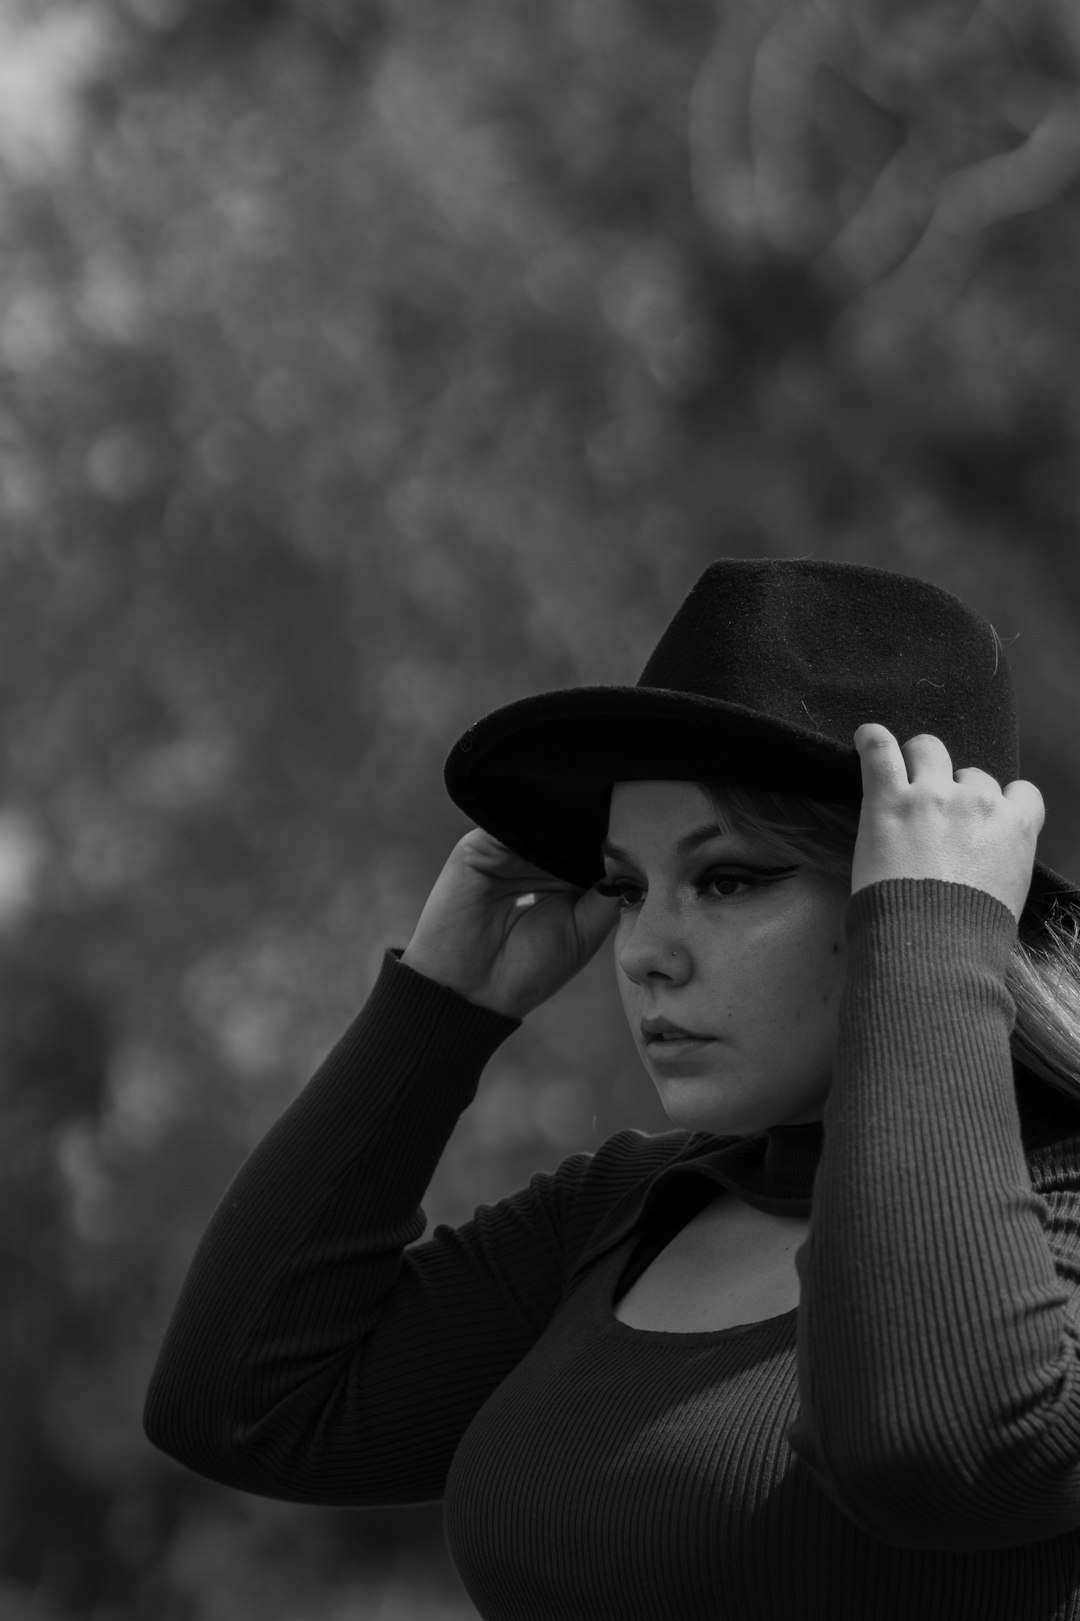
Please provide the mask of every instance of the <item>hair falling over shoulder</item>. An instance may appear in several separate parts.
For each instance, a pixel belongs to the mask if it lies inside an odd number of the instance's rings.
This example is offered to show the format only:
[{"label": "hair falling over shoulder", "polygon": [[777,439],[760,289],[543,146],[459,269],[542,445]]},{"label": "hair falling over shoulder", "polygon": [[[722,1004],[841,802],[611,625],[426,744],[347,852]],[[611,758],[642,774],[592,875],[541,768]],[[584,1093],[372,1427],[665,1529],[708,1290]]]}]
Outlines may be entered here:
[{"label": "hair falling over shoulder", "polygon": [[[1080,915],[1057,903],[1048,919],[1030,923],[1025,919],[1006,974],[1006,984],[1016,1004],[1016,1020],[1012,1036],[1014,1062],[1080,1104]],[[794,859],[830,877],[848,878],[859,819],[858,808],[762,790],[702,783],[723,823],[763,844],[768,854],[782,860]]]},{"label": "hair falling over shoulder", "polygon": [[1080,1103],[1080,916],[1058,904],[1049,918],[1036,928],[1022,930],[1009,965],[1006,982],[1016,1004],[1017,1014],[1012,1040],[1014,1059],[1033,1074]]}]

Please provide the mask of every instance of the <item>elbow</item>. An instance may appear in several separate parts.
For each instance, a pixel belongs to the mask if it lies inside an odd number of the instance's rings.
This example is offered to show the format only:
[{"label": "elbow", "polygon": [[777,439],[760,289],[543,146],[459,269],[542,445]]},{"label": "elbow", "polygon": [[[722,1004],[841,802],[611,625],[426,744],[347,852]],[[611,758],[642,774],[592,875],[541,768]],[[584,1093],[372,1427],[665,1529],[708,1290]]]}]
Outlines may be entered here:
[{"label": "elbow", "polygon": [[153,1447],[176,1462],[206,1478],[221,1484],[239,1485],[238,1476],[244,1472],[242,1461],[227,1441],[207,1420],[203,1405],[193,1391],[174,1387],[155,1373],[145,1397],[142,1415],[143,1434]]},{"label": "elbow", "polygon": [[908,1461],[903,1467],[893,1459],[888,1467],[841,1467],[816,1448],[811,1457],[801,1448],[800,1455],[821,1494],[856,1528],[886,1546],[913,1552],[964,1554],[992,1552],[1042,1541],[1076,1529],[1080,1519],[1075,1482],[1020,1481],[1015,1466],[997,1462],[968,1475],[953,1464]]},{"label": "elbow", "polygon": [[185,1450],[179,1440],[183,1426],[178,1423],[178,1410],[180,1405],[173,1392],[165,1388],[159,1370],[155,1371],[144,1400],[142,1415],[143,1434],[154,1448],[183,1462],[185,1458],[180,1454]]},{"label": "elbow", "polygon": [[247,1424],[233,1412],[215,1411],[206,1401],[203,1387],[175,1386],[155,1378],[148,1390],[142,1414],[143,1433],[153,1447],[198,1476],[237,1491],[283,1501],[360,1506],[377,1505],[386,1500],[378,1494],[366,1498],[362,1489],[362,1474],[351,1454],[343,1471],[329,1471],[317,1447],[305,1444],[305,1434],[289,1421],[288,1408],[267,1412]]},{"label": "elbow", "polygon": [[913,1503],[908,1491],[890,1491],[881,1484],[853,1483],[845,1481],[834,1474],[824,1475],[814,1469],[814,1480],[821,1494],[859,1531],[886,1546],[913,1552],[974,1552],[1002,1546],[1001,1541],[984,1525],[962,1523],[955,1502],[945,1512],[933,1512]]},{"label": "elbow", "polygon": [[840,1491],[818,1478],[818,1485],[826,1497],[859,1530],[885,1546],[911,1552],[960,1554],[986,1554],[1029,1545],[1075,1529],[1079,1518],[1074,1505],[1070,1523],[1048,1532],[1046,1522],[1028,1508],[1015,1514],[1002,1513],[977,1493],[946,1499],[938,1482],[939,1497],[921,1509],[915,1508],[908,1497],[880,1492]]},{"label": "elbow", "polygon": [[190,1426],[184,1424],[174,1404],[152,1390],[145,1400],[142,1416],[142,1426],[145,1437],[154,1448],[181,1463],[190,1466],[195,1455],[204,1449],[190,1433]]}]

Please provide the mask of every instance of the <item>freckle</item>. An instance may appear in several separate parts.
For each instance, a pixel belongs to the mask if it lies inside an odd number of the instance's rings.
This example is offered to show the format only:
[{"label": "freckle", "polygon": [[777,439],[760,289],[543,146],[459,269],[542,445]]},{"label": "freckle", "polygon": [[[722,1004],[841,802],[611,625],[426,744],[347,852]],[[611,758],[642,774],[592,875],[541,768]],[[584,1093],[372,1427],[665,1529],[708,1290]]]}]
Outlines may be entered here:
[{"label": "freckle", "polygon": [[838,955],[840,951],[840,943],[835,940],[831,948],[832,955]]}]

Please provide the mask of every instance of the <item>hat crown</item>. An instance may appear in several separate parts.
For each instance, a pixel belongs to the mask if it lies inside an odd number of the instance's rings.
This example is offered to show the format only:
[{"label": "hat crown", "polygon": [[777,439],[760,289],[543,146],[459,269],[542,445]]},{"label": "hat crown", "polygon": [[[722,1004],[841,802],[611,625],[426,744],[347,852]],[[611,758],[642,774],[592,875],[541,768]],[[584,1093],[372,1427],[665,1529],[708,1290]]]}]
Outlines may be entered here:
[{"label": "hat crown", "polygon": [[[949,593],[922,581],[867,566],[810,559],[721,559],[706,568],[663,633],[636,686],[573,688],[520,698],[482,718],[459,739],[445,765],[449,795],[472,820],[544,870],[583,887],[598,879],[612,783],[645,778],[735,784],[856,806],[862,801],[861,766],[852,735],[864,721],[883,723],[901,742],[926,732],[943,740],[956,768],[979,766],[1003,785],[1019,777],[1018,725],[1012,675],[994,626]],[[1060,900],[1080,912],[1080,889],[1036,859],[1029,912],[1041,917]]]},{"label": "hat crown", "polygon": [[1005,783],[1019,772],[1018,727],[1013,679],[996,633],[990,623],[945,590],[916,579],[865,566],[812,559],[723,559],[709,566],[685,598],[645,666],[637,686],[716,700],[850,747],[855,728],[869,719],[887,726],[901,742],[921,732],[941,737],[957,765],[978,766]]}]

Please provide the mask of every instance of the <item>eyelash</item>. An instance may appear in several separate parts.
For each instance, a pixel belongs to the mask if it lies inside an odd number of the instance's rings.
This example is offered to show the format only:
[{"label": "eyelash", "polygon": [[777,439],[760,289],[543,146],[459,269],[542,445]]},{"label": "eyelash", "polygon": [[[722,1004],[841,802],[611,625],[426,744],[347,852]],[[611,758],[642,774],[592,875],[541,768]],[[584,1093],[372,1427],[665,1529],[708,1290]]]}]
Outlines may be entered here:
[{"label": "eyelash", "polygon": [[[697,881],[694,887],[703,894],[714,882],[734,882],[747,886],[749,891],[760,888],[793,874],[797,868],[776,869],[717,866],[706,870]],[[626,896],[627,889],[640,894],[643,887],[627,879],[613,879],[599,882],[593,887],[603,896],[619,900],[621,909],[625,911],[641,903],[628,900]],[[712,895],[715,900],[731,900],[741,898],[735,895]]]}]

